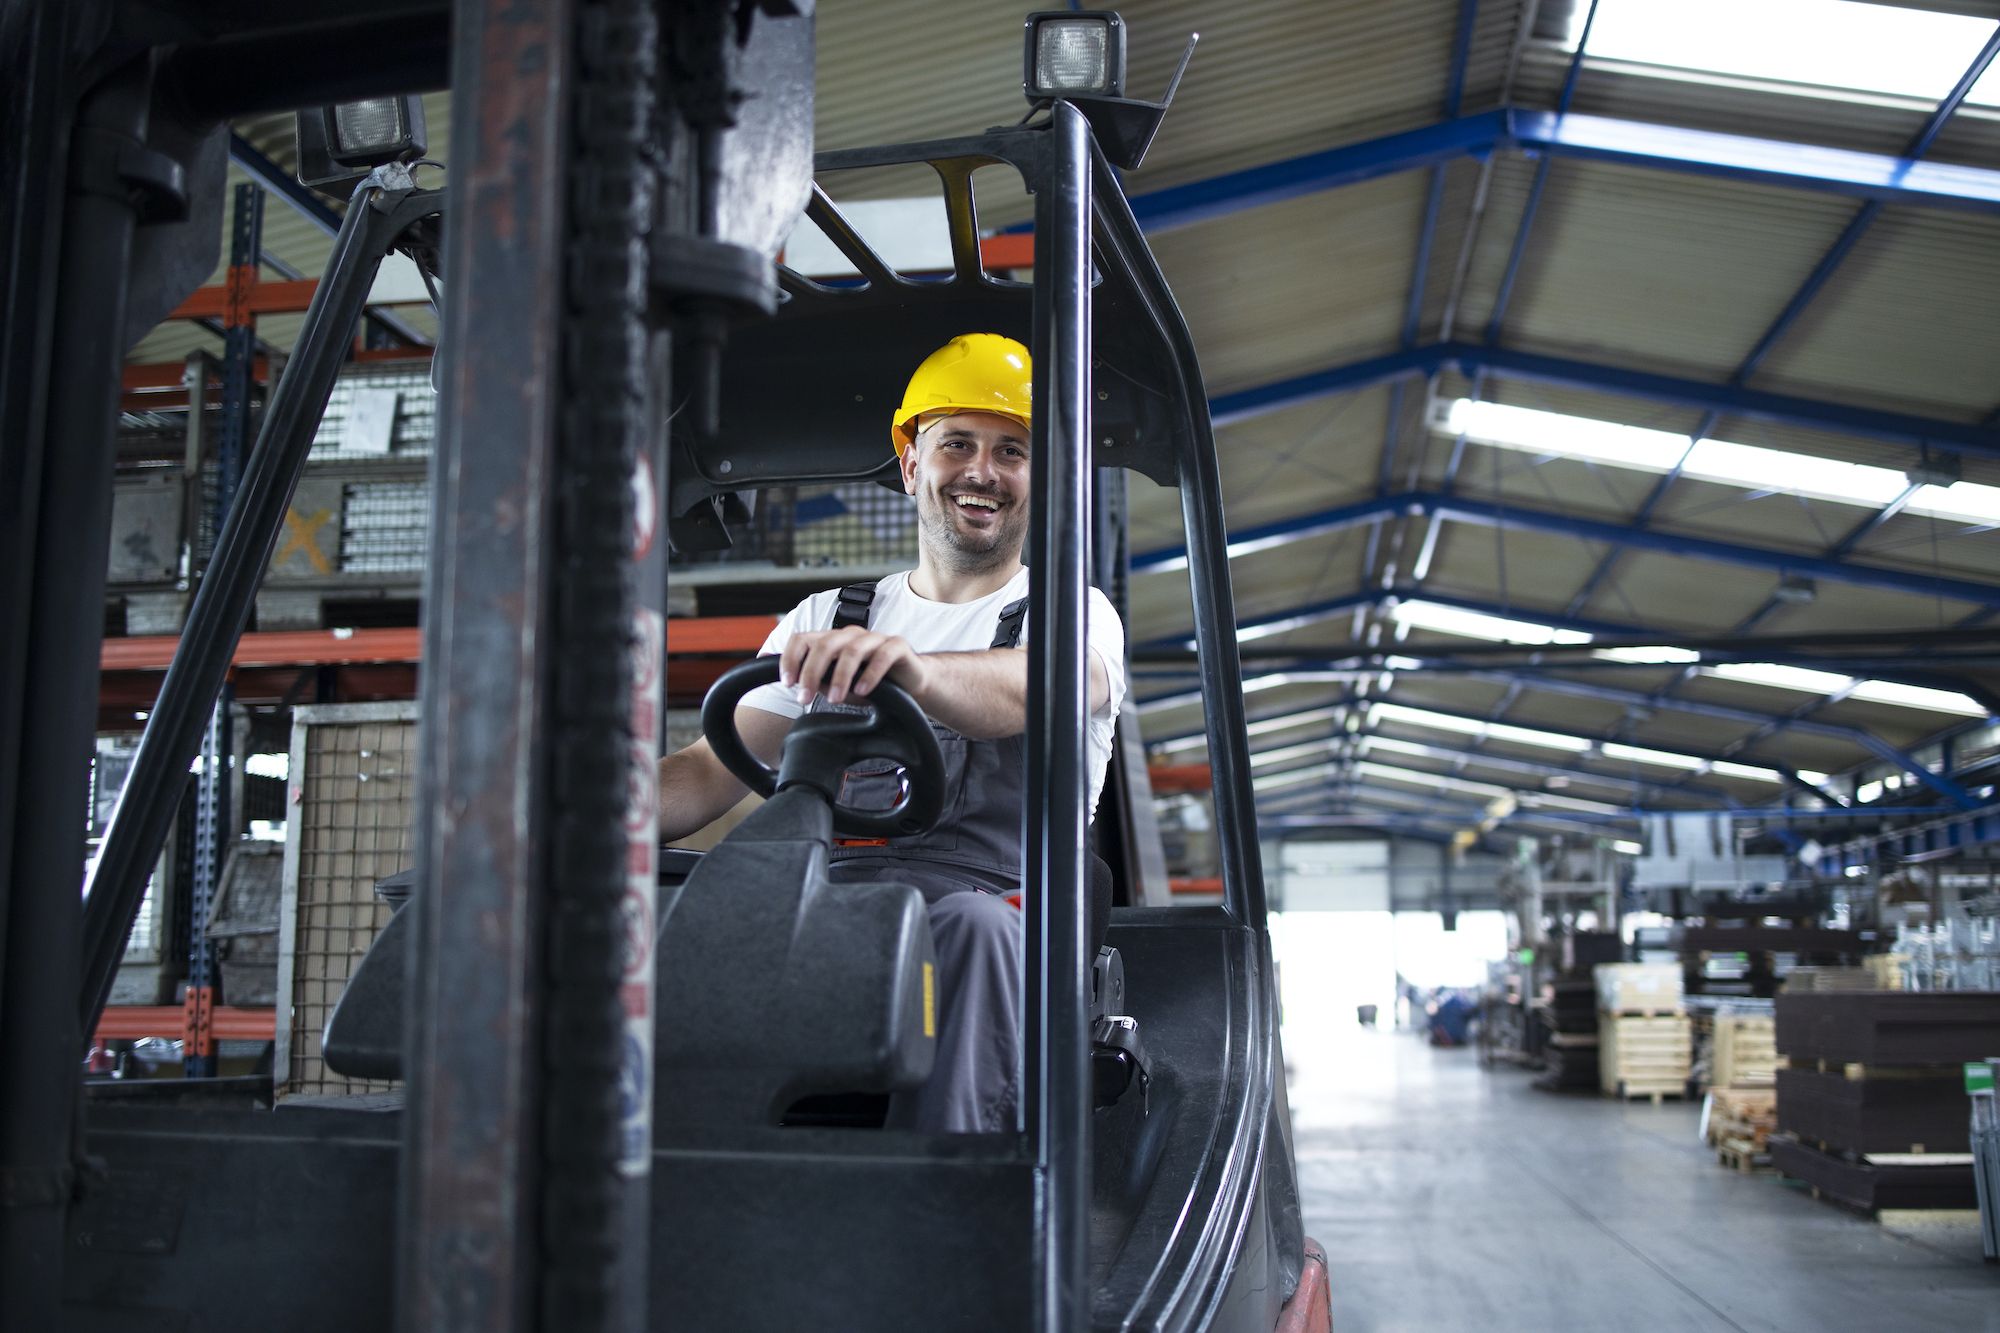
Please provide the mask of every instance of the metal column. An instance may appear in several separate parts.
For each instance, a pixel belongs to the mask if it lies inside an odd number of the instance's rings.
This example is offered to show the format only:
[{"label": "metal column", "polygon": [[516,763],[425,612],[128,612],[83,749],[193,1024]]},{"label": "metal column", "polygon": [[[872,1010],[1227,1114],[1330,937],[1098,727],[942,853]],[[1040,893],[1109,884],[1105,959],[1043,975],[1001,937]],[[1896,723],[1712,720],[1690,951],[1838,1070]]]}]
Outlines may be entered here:
[{"label": "metal column", "polygon": [[1087,791],[1084,766],[1088,684],[1085,643],[1091,481],[1091,167],[1089,130],[1081,113],[1066,102],[1055,103],[1048,135],[1047,187],[1037,196],[1035,280],[1032,565],[1028,636],[1041,649],[1031,656],[1028,701],[1027,770],[1042,779],[1026,811],[1027,882],[1040,886],[1027,900],[1027,1071],[1025,1104],[1038,1172],[1037,1326],[1046,1333],[1088,1327],[1090,1306],[1088,1275],[1091,1115],[1085,996],[1085,906],[1082,893]]},{"label": "metal column", "polygon": [[[65,88],[71,77],[61,6],[12,6],[0,13],[0,106],[28,106],[25,122],[7,127],[0,215],[24,204],[29,211],[19,224],[5,223],[5,361],[0,363],[0,403],[7,411],[9,472],[0,531],[27,548],[29,562],[8,586],[4,628],[7,818],[12,819],[0,885],[6,911],[4,973],[0,980],[0,1134],[0,1325],[14,1330],[60,1328],[64,1223],[73,1181],[71,1142],[84,1039],[75,1008],[90,742],[96,725],[100,646],[112,500],[113,443],[134,238],[146,193],[131,176],[159,161],[145,150],[152,70],[144,57],[110,70],[71,113]],[[61,237],[59,259],[34,233]],[[51,197],[50,181],[63,182],[62,203]]]},{"label": "metal column", "polygon": [[447,286],[426,611],[413,963],[396,1308],[402,1330],[576,1330],[643,1326],[648,1134],[622,1112],[650,1095],[650,1056],[635,1064],[623,996],[621,907],[632,882],[633,851],[653,828],[629,829],[638,658],[661,647],[633,643],[650,571],[635,573],[634,472],[657,438],[654,350],[645,330],[645,234],[634,218],[650,209],[654,15],[646,0],[525,0],[504,6],[459,0],[453,27],[454,190],[446,237]]},{"label": "metal column", "polygon": [[[217,973],[215,948],[208,936],[211,913],[234,838],[236,813],[232,808],[230,763],[233,759],[233,691],[225,684],[217,696],[203,740],[201,771],[197,780],[193,867],[189,885],[189,942],[186,1004],[190,1018],[183,1070],[188,1077],[214,1077],[217,1059],[208,1019],[214,1008]],[[255,320],[240,299],[231,299],[224,318],[223,397],[214,491],[210,511],[213,531],[222,531],[241,479],[250,430],[252,370],[256,351]],[[235,188],[227,289],[233,297],[254,285],[261,242],[263,192],[253,184]],[[202,398],[191,397],[191,418],[202,412]]]}]

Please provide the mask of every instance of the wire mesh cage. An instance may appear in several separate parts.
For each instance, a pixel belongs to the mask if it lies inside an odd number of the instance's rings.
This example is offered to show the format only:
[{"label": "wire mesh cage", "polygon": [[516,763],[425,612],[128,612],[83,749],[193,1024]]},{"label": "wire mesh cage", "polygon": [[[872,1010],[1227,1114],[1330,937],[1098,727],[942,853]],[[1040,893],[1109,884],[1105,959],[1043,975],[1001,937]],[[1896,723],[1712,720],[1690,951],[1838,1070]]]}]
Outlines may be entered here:
[{"label": "wire mesh cage", "polygon": [[914,564],[916,557],[916,514],[914,502],[906,494],[872,483],[769,488],[757,494],[748,521],[730,526],[733,543],[726,551],[680,556],[670,562],[676,567],[764,563],[780,567],[863,567]]},{"label": "wire mesh cage", "polygon": [[279,1026],[275,1068],[277,1097],[380,1092],[393,1084],[345,1077],[327,1068],[321,1055],[321,1034],[352,973],[392,912],[373,892],[376,882],[409,865],[415,853],[411,828],[417,771],[416,703],[310,705],[294,710],[290,762],[293,802],[286,843],[277,989],[281,1005],[289,996],[289,1018]]}]

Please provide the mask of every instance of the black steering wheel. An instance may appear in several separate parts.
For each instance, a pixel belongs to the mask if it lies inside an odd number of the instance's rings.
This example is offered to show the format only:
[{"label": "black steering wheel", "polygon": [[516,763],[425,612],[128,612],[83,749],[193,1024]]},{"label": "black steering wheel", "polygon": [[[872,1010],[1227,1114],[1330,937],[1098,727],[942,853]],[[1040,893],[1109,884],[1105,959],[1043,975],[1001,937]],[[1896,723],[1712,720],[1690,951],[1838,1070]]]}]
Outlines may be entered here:
[{"label": "black steering wheel", "polygon": [[[831,806],[835,830],[852,836],[880,838],[917,836],[931,831],[943,813],[946,773],[942,750],[930,722],[916,701],[902,688],[884,680],[849,711],[810,713],[797,719],[786,739],[780,766],[774,770],[750,752],[736,727],[736,705],[753,689],[779,681],[780,658],[765,655],[728,670],[709,689],[700,711],[703,731],[713,753],[733,775],[764,797],[800,783],[816,789]],[[865,810],[839,804],[843,774],[855,764],[868,759],[890,760],[905,771],[904,789],[896,805],[885,810]]]}]

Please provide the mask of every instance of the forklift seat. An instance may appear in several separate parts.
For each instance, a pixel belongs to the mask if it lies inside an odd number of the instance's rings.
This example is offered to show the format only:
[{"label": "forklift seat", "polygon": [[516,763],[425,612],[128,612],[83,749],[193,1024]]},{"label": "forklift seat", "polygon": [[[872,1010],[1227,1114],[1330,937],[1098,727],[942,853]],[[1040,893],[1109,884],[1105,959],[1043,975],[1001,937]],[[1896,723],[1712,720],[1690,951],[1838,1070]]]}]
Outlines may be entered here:
[{"label": "forklift seat", "polygon": [[923,898],[907,885],[832,883],[826,876],[832,816],[823,797],[806,787],[779,791],[702,858],[670,905],[663,901],[658,943],[656,1070],[662,1094],[655,1111],[660,1124],[710,1125],[779,1124],[794,1101],[826,1093],[883,1093],[916,1087],[929,1075],[936,1052],[935,957]]}]

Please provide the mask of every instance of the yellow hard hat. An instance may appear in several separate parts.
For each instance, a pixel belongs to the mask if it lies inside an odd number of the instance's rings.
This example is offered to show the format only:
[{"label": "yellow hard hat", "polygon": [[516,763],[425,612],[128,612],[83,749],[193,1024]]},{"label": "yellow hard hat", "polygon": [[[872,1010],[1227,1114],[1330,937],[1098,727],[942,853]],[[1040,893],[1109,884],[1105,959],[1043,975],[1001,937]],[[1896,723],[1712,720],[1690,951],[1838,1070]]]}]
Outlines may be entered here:
[{"label": "yellow hard hat", "polygon": [[1011,417],[1026,425],[1031,422],[1032,370],[1029,349],[1014,339],[991,333],[961,334],[925,359],[915,371],[892,421],[892,441],[899,458],[919,434],[919,416],[968,412],[990,412]]}]

